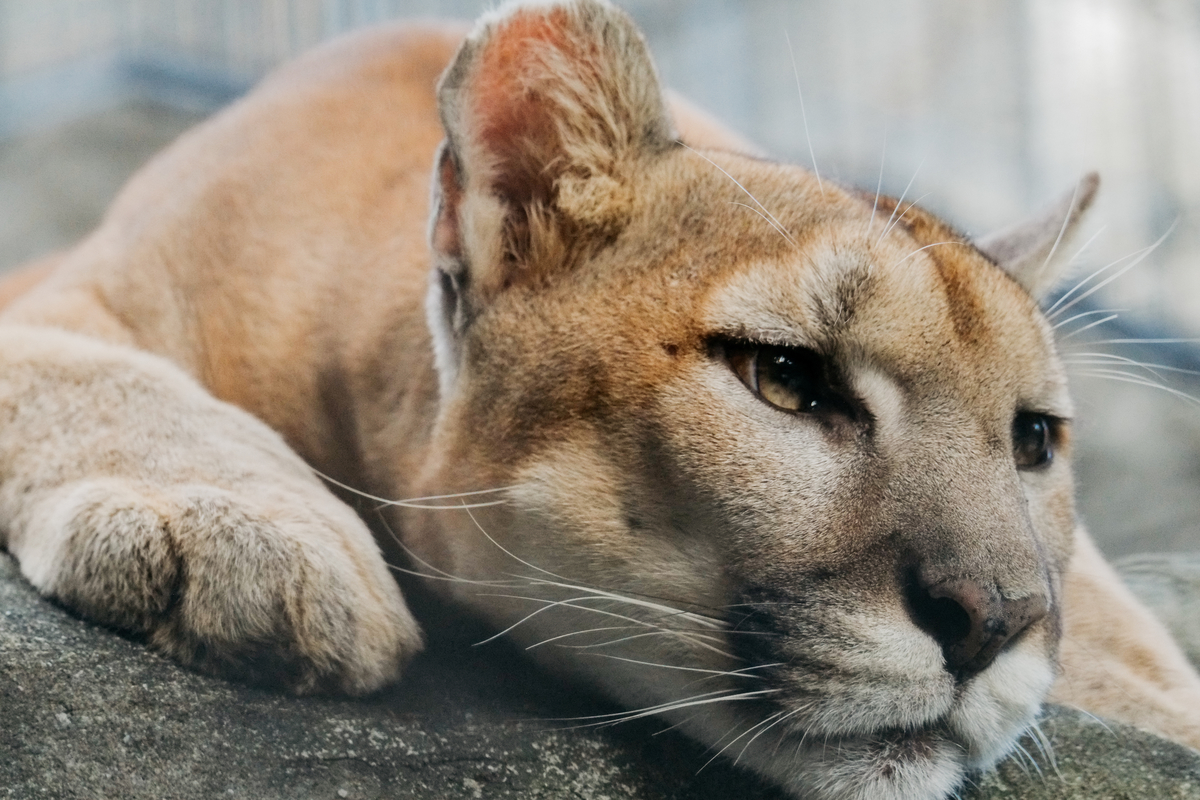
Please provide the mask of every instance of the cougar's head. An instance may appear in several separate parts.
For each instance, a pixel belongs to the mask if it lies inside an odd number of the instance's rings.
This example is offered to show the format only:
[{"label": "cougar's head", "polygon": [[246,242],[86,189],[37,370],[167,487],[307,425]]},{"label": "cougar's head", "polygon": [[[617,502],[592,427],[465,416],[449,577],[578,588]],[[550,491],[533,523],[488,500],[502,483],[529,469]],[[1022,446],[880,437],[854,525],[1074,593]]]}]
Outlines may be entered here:
[{"label": "cougar's head", "polygon": [[1032,294],[1046,287],[1048,256],[1096,187],[1092,179],[1044,217],[976,245],[918,208],[824,184],[800,168],[717,150],[698,151],[679,141],[642,39],[624,14],[600,1],[509,7],[481,21],[442,80],[439,102],[447,137],[435,164],[431,241],[436,259],[427,306],[441,385],[434,458],[420,484],[430,494],[498,489],[464,512],[413,512],[405,527],[422,558],[457,578],[455,593],[553,663],[597,684],[633,709],[653,710],[805,798],[938,798],[1006,753],[1032,720],[1053,680],[1059,624],[1058,590],[1073,531],[1068,395],[1049,329]]}]

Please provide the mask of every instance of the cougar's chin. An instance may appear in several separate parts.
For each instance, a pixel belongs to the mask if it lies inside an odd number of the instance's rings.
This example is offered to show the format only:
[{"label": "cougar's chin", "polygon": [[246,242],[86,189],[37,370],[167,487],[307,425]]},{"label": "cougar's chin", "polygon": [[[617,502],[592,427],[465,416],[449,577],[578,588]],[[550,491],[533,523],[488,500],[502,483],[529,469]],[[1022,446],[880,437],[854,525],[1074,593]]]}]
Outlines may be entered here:
[{"label": "cougar's chin", "polygon": [[913,726],[879,726],[865,733],[860,726],[853,733],[819,732],[796,703],[794,712],[779,712],[788,718],[779,724],[787,733],[758,737],[735,745],[728,751],[739,761],[787,787],[796,797],[838,800],[943,800],[951,796],[970,774],[987,769],[1015,749],[1019,736],[1033,724],[1055,675],[1051,661],[1042,654],[1014,650],[1000,656],[990,668],[958,688],[948,710],[926,723]]},{"label": "cougar's chin", "polygon": [[794,789],[797,796],[827,800],[944,800],[962,783],[967,771],[963,748],[942,732],[929,729],[881,731],[871,736],[836,738],[817,742],[807,741],[798,744],[805,754],[793,761],[795,775],[783,777],[784,785]]}]

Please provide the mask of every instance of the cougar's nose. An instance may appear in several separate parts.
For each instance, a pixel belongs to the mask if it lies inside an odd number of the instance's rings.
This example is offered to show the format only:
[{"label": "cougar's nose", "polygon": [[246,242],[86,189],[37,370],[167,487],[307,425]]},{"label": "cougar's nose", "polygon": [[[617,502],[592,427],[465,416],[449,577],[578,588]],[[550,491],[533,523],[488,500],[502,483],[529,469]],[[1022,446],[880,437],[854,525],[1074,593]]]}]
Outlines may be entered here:
[{"label": "cougar's nose", "polygon": [[948,670],[963,682],[987,668],[1012,639],[1049,612],[1046,594],[1041,591],[1019,599],[1004,599],[995,586],[968,579],[956,578],[929,584],[915,577],[908,586],[910,612],[916,625],[931,635],[941,646]]}]

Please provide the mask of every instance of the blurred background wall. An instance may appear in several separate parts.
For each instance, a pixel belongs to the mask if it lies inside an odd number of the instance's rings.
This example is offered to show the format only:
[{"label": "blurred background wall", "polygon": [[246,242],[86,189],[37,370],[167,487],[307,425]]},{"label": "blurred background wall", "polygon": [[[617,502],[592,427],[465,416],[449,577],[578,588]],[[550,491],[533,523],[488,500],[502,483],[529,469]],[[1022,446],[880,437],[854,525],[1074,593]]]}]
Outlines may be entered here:
[{"label": "blurred background wall", "polygon": [[[916,199],[973,234],[1013,221],[1070,186],[1084,172],[1097,168],[1105,180],[1090,231],[1076,243],[1079,278],[1112,263],[1101,279],[1121,270],[1170,230],[1154,253],[1066,315],[1089,314],[1062,327],[1065,348],[1075,353],[1083,446],[1080,457],[1083,511],[1113,553],[1152,549],[1200,549],[1200,405],[1137,383],[1166,383],[1174,391],[1195,394],[1198,388],[1186,371],[1200,364],[1194,343],[1176,342],[1144,347],[1110,340],[1200,338],[1200,3],[1195,0],[716,0],[629,0],[623,4],[643,26],[665,80],[780,157],[816,166],[823,176]],[[239,95],[274,64],[340,32],[398,16],[475,17],[484,4],[460,0],[0,0],[0,270],[84,235],[129,172],[179,132]],[[1075,333],[1107,317],[1106,308],[1120,309],[1121,318]],[[1119,361],[1123,357],[1162,365],[1148,370]]]}]

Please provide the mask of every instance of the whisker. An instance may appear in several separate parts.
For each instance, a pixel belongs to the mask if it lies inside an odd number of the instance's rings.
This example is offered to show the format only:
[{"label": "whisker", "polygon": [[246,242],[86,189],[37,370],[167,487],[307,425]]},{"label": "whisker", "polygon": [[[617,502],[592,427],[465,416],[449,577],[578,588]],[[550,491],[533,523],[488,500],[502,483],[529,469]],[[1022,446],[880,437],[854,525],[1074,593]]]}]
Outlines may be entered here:
[{"label": "whisker", "polygon": [[1136,345],[1155,344],[1189,344],[1200,343],[1200,338],[1124,338],[1118,339],[1097,340],[1089,343],[1092,344],[1132,344]]},{"label": "whisker", "polygon": [[1076,373],[1082,376],[1102,378],[1139,385],[1160,390],[1200,407],[1200,399],[1182,391],[1145,378],[1136,374],[1113,369],[1102,370],[1096,369],[1084,372]]},{"label": "whisker", "polygon": [[803,125],[813,167],[813,171],[818,183],[819,189],[824,197],[824,191],[815,156],[812,139],[809,130],[800,79],[793,49],[788,32],[785,28],[784,32],[798,92]]},{"label": "whisker", "polygon": [[[1048,318],[1064,303],[1093,280],[1102,274],[1120,263],[1128,256],[1117,259],[1095,270],[1076,282],[1070,289],[1065,292],[1051,305],[1044,312]],[[1078,258],[1106,228],[1102,227],[1078,250],[1072,261]]]},{"label": "whisker", "polygon": [[597,596],[602,596],[615,601],[654,609],[671,616],[683,616],[716,629],[727,626],[727,622],[722,618],[656,603],[644,595],[636,598],[632,595],[615,593],[601,588],[580,584],[522,559],[504,547],[486,531],[475,516],[468,510],[468,515],[476,527],[485,538],[504,554],[521,564],[557,580],[553,581],[527,576],[521,576],[537,585],[546,585],[575,591],[590,592]]},{"label": "whisker", "polygon": [[[728,671],[651,662],[603,653],[588,653],[589,656],[610,659],[642,666],[705,674],[712,676],[749,678],[760,680],[762,676],[744,674],[745,670]],[[779,666],[779,664],[763,665],[746,669],[758,669],[767,666]]]},{"label": "whisker", "polygon": [[1110,353],[1094,352],[1069,352],[1063,359],[1064,363],[1069,365],[1117,362],[1144,369],[1154,375],[1158,371],[1179,373],[1190,375],[1200,375],[1200,370],[1189,369],[1170,365],[1142,361]]},{"label": "whisker", "polygon": [[1057,339],[1060,343],[1093,328],[1116,319],[1119,317],[1119,313],[1113,313],[1107,316],[1064,334]]},{"label": "whisker", "polygon": [[620,619],[648,628],[675,636],[678,639],[728,658],[736,658],[736,656],[716,646],[725,643],[720,638],[704,634],[686,633],[612,611],[578,604],[582,601],[592,599],[609,599],[587,596],[555,601],[526,595],[497,594],[483,595],[501,598],[525,600],[544,604],[542,608],[537,609],[498,633],[477,643],[476,646],[487,644],[519,627],[533,618],[548,610],[565,607]]},{"label": "whisker", "polygon": [[775,221],[762,212],[750,205],[737,201],[731,201],[732,205],[746,208],[757,214],[761,217],[778,232],[790,243],[794,246],[798,246],[795,240],[791,238],[787,231],[783,228]]},{"label": "whisker", "polygon": [[623,603],[642,607],[658,611],[668,617],[680,617],[688,619],[704,626],[711,630],[718,630],[728,627],[728,622],[722,618],[703,614],[658,603],[643,596],[617,594],[604,589],[584,586],[568,582],[563,583],[537,578],[530,578],[530,580],[540,585],[547,585],[571,590],[592,592],[595,597],[602,597]]},{"label": "whisker", "polygon": [[[694,629],[680,628],[669,628],[669,629],[645,631],[627,636],[586,645],[558,645],[566,649],[576,649],[585,650],[611,646],[642,638],[665,635],[692,634],[709,641],[721,641],[716,637],[710,636]],[[598,628],[581,631],[574,631],[556,636],[531,645],[527,649],[585,633],[598,633],[607,630],[632,630],[635,626],[610,626],[606,628]],[[733,631],[727,633],[746,635],[773,635],[764,633]]]},{"label": "whisker", "polygon": [[681,700],[667,702],[632,710],[574,717],[560,718],[551,718],[546,721],[567,722],[586,720],[598,721],[570,727],[574,728],[611,726],[669,712],[716,703],[755,700],[768,695],[778,693],[778,689],[766,689],[736,692],[723,689],[697,695]]},{"label": "whisker", "polygon": [[603,723],[598,723],[604,725],[610,725],[629,722],[639,719],[689,708],[717,703],[732,702],[756,699],[779,692],[775,689],[765,689],[752,691],[728,694],[722,696],[699,700],[692,700],[663,704],[659,707],[642,711]]},{"label": "whisker", "polygon": [[314,468],[310,467],[311,471],[323,480],[362,498],[378,502],[382,507],[393,506],[423,509],[452,509],[486,507],[505,504],[507,500],[500,500],[474,504],[432,505],[429,501],[458,498],[505,492],[519,487],[518,485],[450,494],[429,496],[404,500],[393,500],[380,497],[355,488],[333,478]]},{"label": "whisker", "polygon": [[[750,727],[724,745],[718,750],[697,770],[697,775],[706,768],[714,761],[722,756],[726,751],[740,740],[762,726],[770,724],[789,713],[781,710],[774,713]],[[722,737],[722,740],[735,730],[736,726]],[[744,749],[738,756],[744,753]],[[716,743],[719,744],[721,740]]]},{"label": "whisker", "polygon": [[1113,313],[1115,314],[1124,313],[1125,310],[1117,309],[1099,309],[1080,313],[1066,319],[1058,322],[1053,325],[1051,329],[1056,330],[1072,322],[1083,318],[1100,314]]},{"label": "whisker", "polygon": [[774,221],[780,230],[784,232],[787,237],[789,242],[798,247],[798,245],[790,235],[786,233],[786,229],[772,213],[751,193],[729,173],[714,161],[695,149],[685,143],[681,143],[683,147],[689,150],[706,161],[729,179],[759,207],[770,220]]},{"label": "whisker", "polygon": [[907,195],[908,192],[924,164],[924,158],[920,163],[899,199],[896,203],[881,235],[874,245],[877,246],[881,243],[883,239],[890,230],[897,211]]},{"label": "whisker", "polygon": [[1103,233],[1107,230],[1107,226],[1103,225],[1078,248],[1068,261],[1067,264],[1074,264],[1095,241]]},{"label": "whisker", "polygon": [[864,238],[869,238],[873,226],[873,222],[875,218],[881,193],[887,147],[887,130],[885,127],[884,136],[883,151],[881,155],[881,162],[877,184],[877,189],[873,202],[872,211],[866,231],[864,233]]},{"label": "whisker", "polygon": [[468,509],[467,514],[475,526],[489,542],[507,556],[521,564],[543,574],[548,575],[562,581],[567,581],[568,579],[530,563],[522,559],[504,547],[488,533],[479,522],[476,516]]},{"label": "whisker", "polygon": [[1067,295],[1057,301],[1046,313],[1047,318],[1052,321],[1057,317],[1080,302],[1122,276],[1139,264],[1159,247],[1173,232],[1180,222],[1176,220],[1160,238],[1151,245],[1130,255],[1117,260],[1101,270],[1094,273],[1074,288],[1080,288],[1084,282],[1088,281],[1097,276],[1103,271],[1129,258],[1134,258],[1131,262],[1073,299],[1068,303],[1060,305]]},{"label": "whisker", "polygon": [[806,706],[794,709],[776,720],[753,736],[743,747],[733,762],[737,764],[750,746],[760,737],[772,728],[807,709],[810,706]]},{"label": "whisker", "polygon": [[914,208],[924,199],[929,196],[928,192],[910,203],[885,229],[880,238],[881,242],[897,225],[901,223],[905,215]]},{"label": "whisker", "polygon": [[1031,723],[1030,728],[1034,736],[1033,741],[1035,741],[1043,754],[1046,758],[1057,777],[1061,780],[1063,776],[1059,768],[1054,752],[1053,745],[1042,729],[1039,722],[1035,721]]},{"label": "whisker", "polygon": [[454,575],[438,568],[423,559],[407,546],[391,527],[381,509],[376,509],[378,519],[397,546],[414,562],[433,571],[436,575],[427,574],[393,565],[389,565],[389,568],[395,571],[427,579],[434,579],[490,586],[495,586],[496,583],[473,580]]},{"label": "whisker", "polygon": [[1078,195],[1081,183],[1076,183],[1073,192],[1072,198],[1059,232],[1051,249],[1042,265],[1041,270],[1043,272],[1054,256],[1070,224]]},{"label": "whisker", "polygon": [[1023,757],[1022,768],[1027,776],[1029,771],[1025,768],[1025,760],[1036,771],[1039,777],[1044,777],[1040,766],[1036,760],[1019,741],[1014,744],[1015,752]]},{"label": "whisker", "polygon": [[910,258],[923,251],[936,246],[945,245],[959,245],[969,247],[966,243],[959,241],[944,241],[927,245],[917,249],[892,264],[890,268],[895,268]]}]

